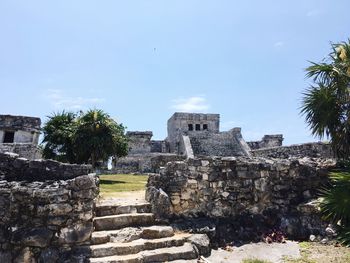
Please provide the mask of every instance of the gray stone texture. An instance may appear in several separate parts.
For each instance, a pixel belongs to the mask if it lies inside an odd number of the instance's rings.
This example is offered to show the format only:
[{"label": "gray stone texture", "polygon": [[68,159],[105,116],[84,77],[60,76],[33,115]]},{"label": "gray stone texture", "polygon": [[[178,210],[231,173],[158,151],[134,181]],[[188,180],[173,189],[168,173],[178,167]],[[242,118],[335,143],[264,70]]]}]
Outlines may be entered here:
[{"label": "gray stone texture", "polygon": [[42,153],[40,148],[36,145],[29,143],[4,143],[0,144],[0,153],[10,152],[18,154],[21,157],[31,160],[37,159],[41,159],[42,157]]},{"label": "gray stone texture", "polygon": [[[219,133],[220,118],[220,114],[213,114],[191,113],[185,113],[175,112],[172,116],[168,121],[167,126],[168,135],[167,139],[169,143],[170,152],[180,154],[181,150],[179,147],[179,142],[183,133],[189,131],[189,125],[192,125],[193,132],[205,130],[203,125],[206,125],[206,131],[213,133]],[[199,126],[199,130],[196,130],[196,125]]]},{"label": "gray stone texture", "polygon": [[329,143],[316,142],[314,143],[310,143],[298,144],[289,146],[273,147],[261,149],[253,150],[251,152],[252,155],[257,157],[276,158],[281,158],[283,159],[291,157],[296,157],[301,158],[306,156],[316,158],[334,158],[334,154]]},{"label": "gray stone texture", "polygon": [[6,131],[14,132],[14,142],[19,143],[31,143],[37,145],[38,143],[38,139],[40,132],[40,128],[41,122],[40,118],[21,116],[4,115],[0,115],[0,143],[4,143],[4,136]]},{"label": "gray stone texture", "polygon": [[240,128],[234,128],[229,131],[225,132],[216,133],[212,133],[204,131],[198,132],[187,132],[188,136],[189,136],[194,156],[249,156],[249,147],[245,143],[242,137]]},{"label": "gray stone texture", "polygon": [[[254,215],[273,214],[277,217],[286,219],[283,226],[287,231],[289,227],[300,228],[299,224],[311,228],[313,221],[318,224],[320,220],[314,219],[308,214],[304,217],[305,213],[297,208],[302,204],[316,197],[318,189],[328,181],[328,169],[335,166],[334,160],[328,159],[313,159],[309,158],[297,159],[276,159],[233,157],[224,157],[222,158],[213,158],[189,159],[185,161],[168,163],[166,167],[157,174],[151,175],[147,185],[146,198],[152,205],[152,211],[160,217],[167,215],[171,218],[195,218],[199,217],[218,218],[233,218],[243,214]],[[162,192],[163,199],[158,197]],[[299,219],[293,222],[291,218]],[[293,229],[294,233],[300,229]],[[170,203],[167,207],[168,199]]]},{"label": "gray stone texture", "polygon": [[151,139],[153,135],[154,134],[150,131],[142,131],[144,132],[138,131],[135,131],[131,132],[127,132],[126,135],[129,141],[128,143],[129,149],[129,155],[132,154],[139,154],[150,153],[151,151]]},{"label": "gray stone texture", "polygon": [[93,228],[93,222],[95,200],[98,195],[98,178],[93,174],[88,174],[91,168],[90,166],[68,165],[49,160],[42,160],[30,161],[13,154],[0,154],[0,256],[1,262],[6,262],[7,258],[12,262],[62,262],[70,257],[69,250],[79,245],[90,243],[91,235]]},{"label": "gray stone texture", "polygon": [[0,153],[0,180],[13,181],[34,181],[57,180],[61,180],[72,179],[78,176],[90,173],[92,170],[90,165],[80,165],[61,163],[56,161],[50,160],[30,160],[20,157],[16,154],[12,153]]},{"label": "gray stone texture", "polygon": [[[32,160],[41,158],[41,150],[37,147],[40,133],[40,128],[41,122],[40,118],[21,116],[4,115],[0,115],[0,153],[9,152],[13,152],[18,154],[22,157]],[[11,137],[7,135],[12,134]]]},{"label": "gray stone texture", "polygon": [[252,150],[264,148],[277,147],[282,146],[283,139],[283,135],[282,134],[279,134],[275,135],[264,135],[264,136],[261,141],[255,141],[247,142],[247,143]]}]

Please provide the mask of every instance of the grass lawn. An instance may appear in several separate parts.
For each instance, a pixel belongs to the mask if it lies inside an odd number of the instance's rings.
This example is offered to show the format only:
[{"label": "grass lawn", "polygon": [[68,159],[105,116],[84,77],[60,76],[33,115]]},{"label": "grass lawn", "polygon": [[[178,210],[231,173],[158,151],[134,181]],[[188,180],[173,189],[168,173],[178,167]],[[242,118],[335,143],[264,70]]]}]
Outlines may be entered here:
[{"label": "grass lawn", "polygon": [[111,197],[121,192],[125,192],[140,191],[145,190],[145,186],[148,179],[148,175],[141,175],[119,174],[114,174],[112,175],[100,175],[100,192],[101,196],[106,197]]}]

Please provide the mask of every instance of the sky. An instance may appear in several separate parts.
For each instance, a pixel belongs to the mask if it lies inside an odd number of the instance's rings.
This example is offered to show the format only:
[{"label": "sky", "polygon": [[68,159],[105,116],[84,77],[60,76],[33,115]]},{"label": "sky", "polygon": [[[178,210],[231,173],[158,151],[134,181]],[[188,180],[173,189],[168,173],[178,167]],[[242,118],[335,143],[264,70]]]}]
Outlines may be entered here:
[{"label": "sky", "polygon": [[305,69],[311,61],[320,62],[331,50],[331,43],[338,43],[350,39],[350,0],[267,0],[263,1],[203,0],[157,0],[129,1],[109,0],[99,1],[83,0],[37,1],[0,0],[0,114],[24,115],[41,117],[43,122],[53,113],[65,110],[78,111],[93,108],[102,109],[130,130],[152,130],[155,139],[164,139],[166,135],[166,122],[175,111],[213,113],[221,114],[221,131],[241,126],[243,136],[247,141],[258,140],[265,134],[284,134],[285,145],[319,140],[312,136],[300,113],[302,93],[311,83],[305,76]]}]

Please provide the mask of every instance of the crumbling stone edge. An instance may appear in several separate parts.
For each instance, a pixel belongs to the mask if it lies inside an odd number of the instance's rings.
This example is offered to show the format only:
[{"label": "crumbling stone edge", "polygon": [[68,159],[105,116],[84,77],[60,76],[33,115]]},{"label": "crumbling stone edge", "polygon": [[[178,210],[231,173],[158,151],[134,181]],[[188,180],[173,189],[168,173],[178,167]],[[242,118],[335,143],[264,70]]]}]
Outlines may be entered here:
[{"label": "crumbling stone edge", "polygon": [[95,202],[99,192],[99,179],[95,174],[89,173],[92,167],[64,164],[49,160],[39,160],[29,161],[14,154],[0,154],[0,262],[73,262],[82,260],[80,250],[82,245],[90,244],[91,235],[93,230],[93,222]]},{"label": "crumbling stone edge", "polygon": [[153,211],[159,218],[168,218],[178,229],[208,234],[215,243],[229,241],[229,237],[244,240],[257,240],[265,233],[273,229],[277,229],[284,232],[289,238],[307,239],[310,234],[324,236],[328,223],[322,220],[318,208],[317,202],[313,201],[318,198],[318,190],[329,182],[328,170],[335,167],[336,163],[334,159],[311,158],[307,157],[301,158],[278,159],[258,157],[254,158],[234,157],[208,157],[168,163],[158,174],[154,174],[149,177],[146,193],[146,198],[152,205]]}]

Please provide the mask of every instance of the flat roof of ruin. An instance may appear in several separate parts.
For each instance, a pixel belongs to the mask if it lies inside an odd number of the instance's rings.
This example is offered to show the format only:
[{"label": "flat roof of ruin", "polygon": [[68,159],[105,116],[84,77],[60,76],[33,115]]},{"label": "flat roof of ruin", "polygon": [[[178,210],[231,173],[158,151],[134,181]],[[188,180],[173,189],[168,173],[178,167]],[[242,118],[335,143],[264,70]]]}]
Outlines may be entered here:
[{"label": "flat roof of ruin", "polygon": [[191,116],[198,116],[203,117],[205,116],[213,118],[220,118],[220,114],[208,113],[196,113],[180,112],[175,112],[170,118],[170,119],[175,118],[187,118]]},{"label": "flat roof of ruin", "polygon": [[[0,129],[3,128],[7,128],[22,129],[26,130],[30,129],[36,130],[40,130],[41,123],[41,119],[38,117],[34,117],[18,115],[0,114]],[[10,123],[4,121],[6,120],[10,122]]]}]

